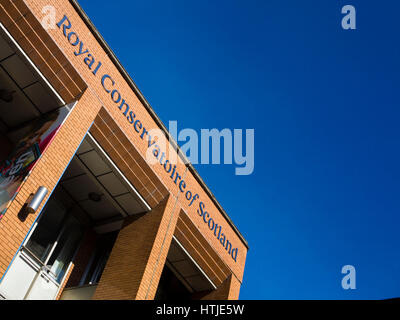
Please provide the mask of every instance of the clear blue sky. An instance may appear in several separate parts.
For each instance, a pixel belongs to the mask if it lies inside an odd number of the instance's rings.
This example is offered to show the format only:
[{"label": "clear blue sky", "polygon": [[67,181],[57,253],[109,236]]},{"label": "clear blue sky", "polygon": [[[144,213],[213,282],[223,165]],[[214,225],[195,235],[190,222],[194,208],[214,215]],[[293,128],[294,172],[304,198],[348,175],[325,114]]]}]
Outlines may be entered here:
[{"label": "clear blue sky", "polygon": [[[400,3],[396,1],[337,0],[331,1],[305,0],[219,1],[105,1],[79,0],[82,6],[165,124],[170,120],[178,120],[178,128],[244,128],[255,128],[255,172],[249,176],[235,176],[233,165],[196,165],[198,171],[250,244],[241,294],[241,299],[362,299],[400,297],[400,134],[399,130],[400,84]],[[353,4],[357,11],[357,30],[344,31],[341,27],[341,7],[346,4]],[[357,273],[357,289],[344,291],[341,287],[341,267],[347,264],[355,265]]]}]

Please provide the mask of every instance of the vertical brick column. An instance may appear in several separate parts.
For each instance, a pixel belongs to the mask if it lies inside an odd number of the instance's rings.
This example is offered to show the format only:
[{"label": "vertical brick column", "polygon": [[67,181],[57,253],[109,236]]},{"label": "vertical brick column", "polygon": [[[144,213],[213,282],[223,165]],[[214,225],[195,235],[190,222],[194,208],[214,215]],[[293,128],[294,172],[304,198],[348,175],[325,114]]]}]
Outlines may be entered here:
[{"label": "vertical brick column", "polygon": [[98,300],[113,299],[133,300],[134,299],[142,300],[154,298],[169,249],[177,221],[178,215],[180,209],[176,207],[178,202],[174,196],[169,195],[154,208],[149,212],[138,218],[132,217],[127,219],[117,238],[102,276],[93,298]]},{"label": "vertical brick column", "polygon": [[235,276],[231,274],[217,289],[210,292],[200,297],[199,296],[195,297],[201,300],[237,300],[239,297],[240,287],[241,285],[239,281]]},{"label": "vertical brick column", "polygon": [[43,206],[46,202],[51,192],[47,196],[40,207],[35,214],[31,214],[22,222],[18,217],[19,212],[31,193],[35,193],[39,186],[45,186],[49,191],[53,190],[86,133],[98,112],[101,106],[96,97],[91,94],[87,89],[71,112],[61,128],[47,148],[45,152],[38,161],[27,180],[22,185],[20,190],[10,205],[4,216],[0,221],[0,277],[2,277]]}]

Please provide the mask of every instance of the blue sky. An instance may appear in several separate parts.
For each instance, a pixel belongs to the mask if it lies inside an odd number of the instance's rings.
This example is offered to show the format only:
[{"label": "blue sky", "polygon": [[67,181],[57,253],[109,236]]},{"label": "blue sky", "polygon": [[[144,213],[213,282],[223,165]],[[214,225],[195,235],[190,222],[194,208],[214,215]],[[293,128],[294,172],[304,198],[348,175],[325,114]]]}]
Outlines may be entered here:
[{"label": "blue sky", "polygon": [[[398,1],[316,1],[306,0],[234,1],[99,1],[79,0],[82,6],[164,123],[177,119],[179,129],[192,128],[198,131],[202,128],[255,128],[255,171],[250,176],[235,176],[233,165],[196,165],[198,171],[250,244],[240,299],[376,299],[400,297],[400,196],[399,106],[400,42],[398,36],[400,26]],[[341,25],[341,8],[346,4],[354,5],[357,13],[357,30],[342,30]],[[356,268],[356,290],[343,290],[341,286],[341,267],[348,264]]]}]

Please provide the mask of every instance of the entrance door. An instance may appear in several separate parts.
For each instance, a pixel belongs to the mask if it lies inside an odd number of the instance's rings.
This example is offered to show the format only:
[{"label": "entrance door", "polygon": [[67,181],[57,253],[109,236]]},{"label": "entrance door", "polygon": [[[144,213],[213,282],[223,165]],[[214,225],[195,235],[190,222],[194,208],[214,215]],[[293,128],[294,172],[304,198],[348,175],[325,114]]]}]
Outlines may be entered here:
[{"label": "entrance door", "polygon": [[82,228],[77,219],[73,217],[61,203],[57,202],[56,198],[52,197],[47,204],[40,220],[29,239],[21,248],[0,285],[0,293],[7,299],[27,299],[31,300],[35,299],[46,300],[55,299],[78,245],[82,234]]}]

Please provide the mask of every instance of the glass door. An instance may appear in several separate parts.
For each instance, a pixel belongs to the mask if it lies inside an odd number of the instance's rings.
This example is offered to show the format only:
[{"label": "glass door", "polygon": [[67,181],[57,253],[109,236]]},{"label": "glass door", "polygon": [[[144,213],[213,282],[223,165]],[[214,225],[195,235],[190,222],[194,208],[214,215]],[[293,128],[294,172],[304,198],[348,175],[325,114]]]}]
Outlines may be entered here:
[{"label": "glass door", "polygon": [[60,284],[65,274],[70,263],[77,248],[82,235],[82,229],[80,224],[74,217],[70,215],[66,220],[64,226],[55,246],[55,247],[46,264],[46,267],[49,268],[49,272],[53,275],[55,280]]},{"label": "glass door", "polygon": [[66,273],[79,244],[82,234],[82,226],[79,222],[73,215],[69,214],[68,210],[53,196],[48,202],[40,219],[28,240],[22,247],[1,285],[0,291],[6,298],[13,299],[38,299],[42,300],[55,298]]}]

